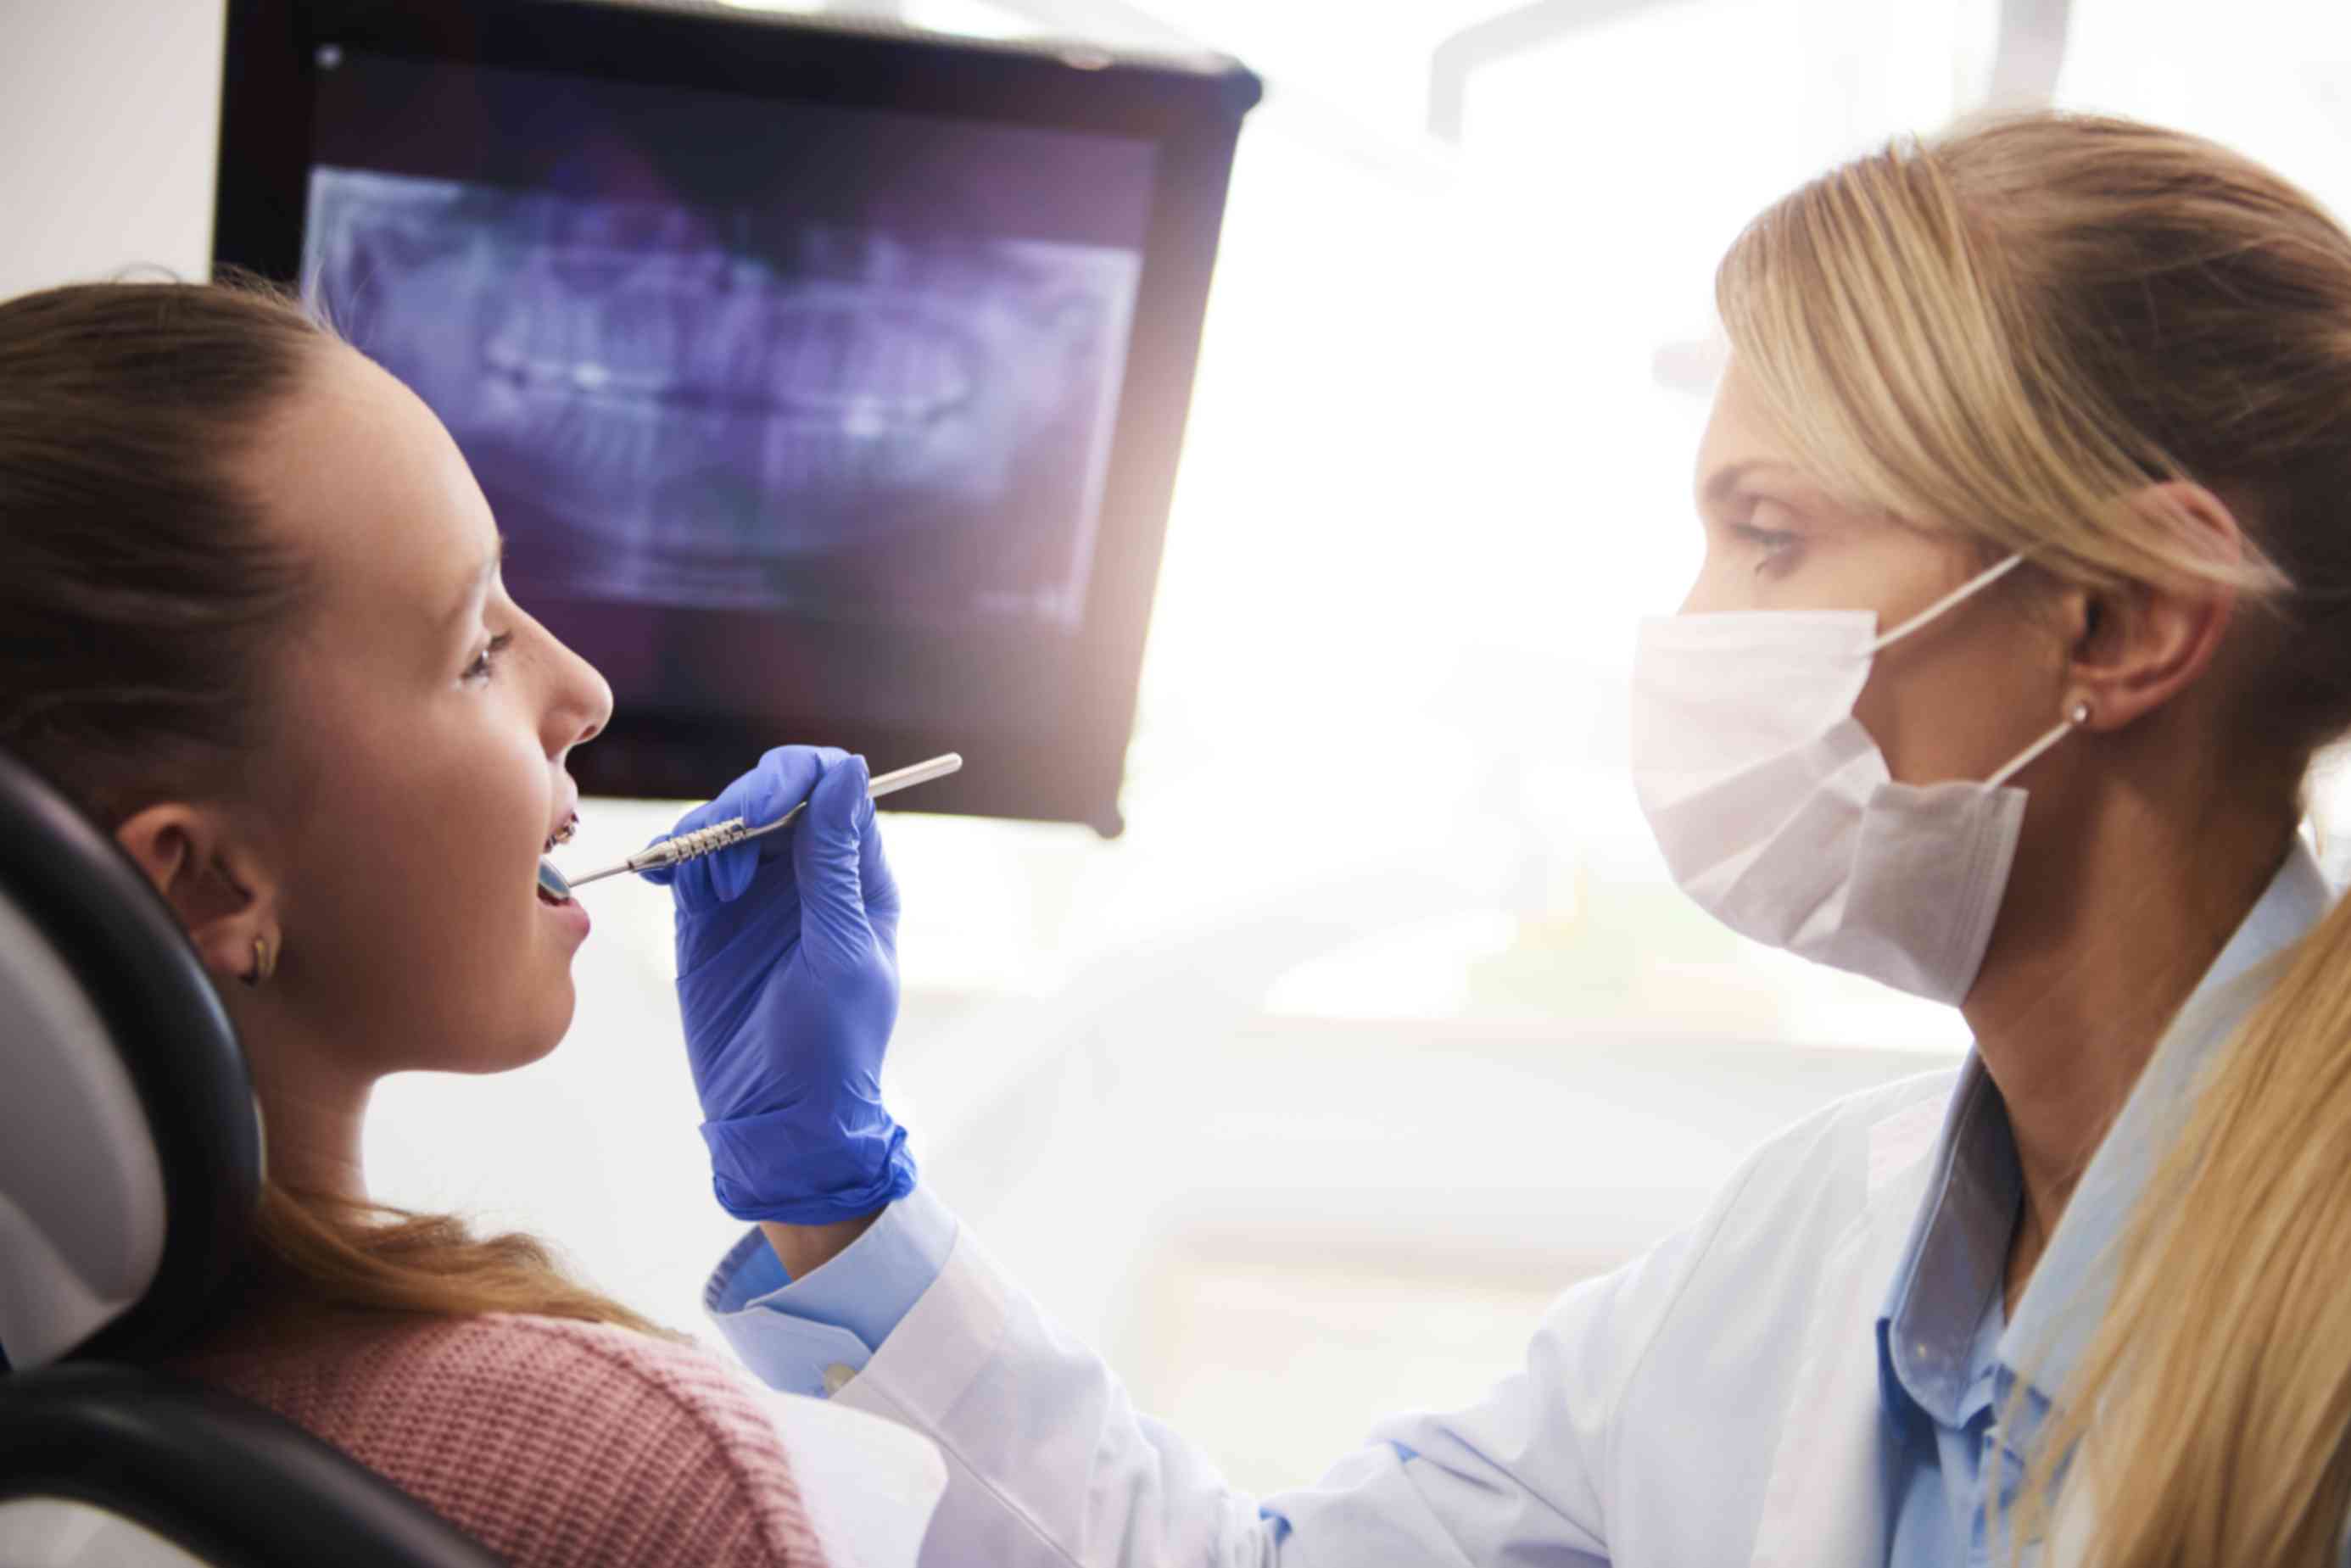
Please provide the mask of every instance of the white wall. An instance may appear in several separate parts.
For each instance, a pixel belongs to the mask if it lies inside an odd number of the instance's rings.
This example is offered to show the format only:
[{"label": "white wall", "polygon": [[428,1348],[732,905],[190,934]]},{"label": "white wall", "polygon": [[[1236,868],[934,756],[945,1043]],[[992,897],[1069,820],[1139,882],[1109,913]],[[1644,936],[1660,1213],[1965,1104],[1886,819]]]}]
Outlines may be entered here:
[{"label": "white wall", "polygon": [[224,0],[0,0],[0,298],[54,284],[109,277],[130,266],[160,267],[192,279],[208,272],[225,12]]}]

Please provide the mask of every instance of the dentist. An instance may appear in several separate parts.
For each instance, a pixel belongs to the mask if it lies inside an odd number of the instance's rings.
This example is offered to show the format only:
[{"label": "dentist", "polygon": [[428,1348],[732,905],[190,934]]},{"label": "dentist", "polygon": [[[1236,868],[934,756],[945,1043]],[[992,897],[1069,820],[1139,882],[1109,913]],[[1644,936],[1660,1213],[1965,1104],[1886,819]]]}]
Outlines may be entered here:
[{"label": "dentist", "polygon": [[[867,813],[846,810],[862,768],[800,748],[777,753],[682,828],[746,809],[763,819],[812,790],[830,835],[798,857],[725,857],[678,874],[680,991],[723,1206],[757,1224],[713,1276],[706,1302],[739,1355],[768,1383],[879,1414],[931,1437],[952,1477],[923,1561],[943,1564],[1955,1564],[2008,1561],[2001,1529],[2115,1290],[2113,1249],[2180,1119],[2329,905],[2297,831],[2310,756],[2351,722],[2351,239],[2303,192],[2203,140],[2120,120],[2037,113],[1887,148],[1807,183],[1754,220],[1720,265],[1717,300],[1734,350],[1697,464],[1705,564],[1681,613],[1643,626],[1635,670],[1634,784],[1677,883],[1740,933],[1962,1009],[1976,1040],[1965,1064],[1834,1104],[1754,1152],[1697,1223],[1623,1268],[1560,1296],[1514,1375],[1460,1410],[1394,1418],[1311,1488],[1262,1500],[1237,1494],[1181,1437],[1135,1412],[1102,1363],[1052,1328],[925,1187],[876,1087],[896,1002],[894,893]],[[2258,1392],[2259,1337],[2204,1344],[2217,1380]],[[2340,1431],[2292,1461],[2314,1477],[2339,1459]],[[2273,1490],[2339,1508],[2294,1469]],[[1574,523],[1606,535],[1663,519]]]}]

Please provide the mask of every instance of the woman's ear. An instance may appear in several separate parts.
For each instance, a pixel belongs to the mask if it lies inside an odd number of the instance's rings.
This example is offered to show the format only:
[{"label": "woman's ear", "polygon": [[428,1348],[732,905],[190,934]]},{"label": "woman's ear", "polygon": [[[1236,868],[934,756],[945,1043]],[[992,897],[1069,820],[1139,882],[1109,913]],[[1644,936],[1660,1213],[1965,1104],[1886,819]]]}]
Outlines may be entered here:
[{"label": "woman's ear", "polygon": [[116,828],[116,840],[145,873],[179,920],[208,972],[219,980],[249,978],[258,967],[270,967],[280,943],[276,882],[264,870],[257,856],[236,838],[225,815],[214,809],[168,801],[140,810]]},{"label": "woman's ear", "polygon": [[[2081,606],[2067,680],[2067,693],[2091,704],[2091,729],[2119,729],[2161,706],[2194,683],[2212,662],[2232,621],[2238,591],[2229,584],[2204,582],[2171,587],[2134,584],[2123,588],[2079,591]],[[2245,557],[2245,538],[2228,506],[2200,486],[2180,482],[2151,486],[2134,497],[2133,504],[2154,528],[2186,536],[2220,564],[2235,564]]]}]

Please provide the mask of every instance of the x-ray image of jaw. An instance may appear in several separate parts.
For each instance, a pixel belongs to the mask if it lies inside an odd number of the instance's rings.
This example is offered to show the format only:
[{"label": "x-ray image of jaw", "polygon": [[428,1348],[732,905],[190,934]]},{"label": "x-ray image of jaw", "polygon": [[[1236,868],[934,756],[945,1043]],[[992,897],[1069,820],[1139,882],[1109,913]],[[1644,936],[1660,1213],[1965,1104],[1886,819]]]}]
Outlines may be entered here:
[{"label": "x-ray image of jaw", "polygon": [[697,606],[778,607],[860,618],[1023,617],[1076,624],[1141,262],[1133,251],[1026,240],[894,235],[782,222],[747,211],[582,199],[361,172],[320,169],[313,177],[304,280],[361,348],[411,383],[442,416],[469,456],[533,586],[592,598]]}]

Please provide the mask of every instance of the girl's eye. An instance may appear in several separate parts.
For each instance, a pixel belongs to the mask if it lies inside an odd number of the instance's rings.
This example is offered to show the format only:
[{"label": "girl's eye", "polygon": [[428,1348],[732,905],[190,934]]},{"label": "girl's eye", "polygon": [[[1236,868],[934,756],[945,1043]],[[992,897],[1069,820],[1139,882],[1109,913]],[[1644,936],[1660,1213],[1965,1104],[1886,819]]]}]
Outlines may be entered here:
[{"label": "girl's eye", "polygon": [[462,678],[467,680],[486,680],[494,674],[496,657],[504,652],[512,640],[512,633],[501,632],[491,636],[481,653],[472,661],[463,673]]}]

